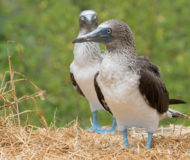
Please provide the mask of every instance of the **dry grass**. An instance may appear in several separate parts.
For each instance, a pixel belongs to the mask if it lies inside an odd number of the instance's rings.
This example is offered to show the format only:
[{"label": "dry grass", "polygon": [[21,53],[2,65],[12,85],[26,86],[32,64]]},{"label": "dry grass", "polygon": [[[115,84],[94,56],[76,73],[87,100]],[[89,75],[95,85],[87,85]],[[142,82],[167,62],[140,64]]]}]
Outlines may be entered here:
[{"label": "dry grass", "polygon": [[129,140],[131,144],[130,148],[123,147],[122,140],[122,136],[114,134],[106,135],[102,135],[86,131],[80,128],[76,122],[72,124],[69,128],[57,128],[53,127],[45,128],[37,128],[33,126],[16,127],[11,121],[2,119],[0,121],[0,159],[57,159],[98,159],[116,159],[120,160],[125,159],[159,159],[190,159],[190,128],[185,128],[177,127],[174,133],[172,128],[162,129],[167,131],[165,132],[156,133],[153,138],[153,148],[149,150],[146,149],[146,134],[142,131],[139,133],[133,129],[130,132]]},{"label": "dry grass", "polygon": [[[15,43],[18,44],[14,41],[8,41],[7,44],[8,59],[9,67],[9,71],[7,71],[5,72],[0,85],[0,109],[4,110],[5,114],[5,117],[16,116],[18,117],[15,119],[13,119],[17,121],[18,126],[21,126],[20,114],[24,114],[19,112],[19,103],[25,100],[31,99],[30,100],[35,103],[35,99],[39,96],[41,100],[44,100],[44,91],[38,87],[31,81],[25,77],[26,76],[21,73],[16,71],[14,71],[13,67],[12,58],[9,53],[9,49],[8,45],[11,43]],[[24,95],[20,97],[17,96],[16,89],[16,85],[19,81],[20,82],[22,83],[24,87],[27,87],[23,84],[27,83],[27,85],[31,85],[34,89],[34,93],[30,95]],[[22,64],[22,51],[20,47],[19,48],[19,53],[21,61]],[[20,77],[16,79],[15,80],[15,76]],[[9,78],[9,80],[5,80],[8,78]],[[23,113],[27,112],[29,111],[26,111]]]},{"label": "dry grass", "polygon": [[[48,127],[44,117],[41,116],[40,120],[45,128],[40,128],[29,125],[26,120],[25,126],[21,125],[20,115],[26,112],[20,113],[19,108],[19,102],[29,99],[35,101],[35,97],[40,97],[43,101],[44,97],[44,92],[22,74],[13,70],[11,57],[9,55],[9,64],[10,70],[6,72],[0,87],[0,107],[4,113],[4,117],[0,117],[0,160],[9,159],[25,160],[30,159],[73,159],[110,159],[108,160],[116,159],[120,160],[127,159],[159,159],[190,159],[190,128],[179,126],[171,126],[168,128],[160,128],[157,133],[154,134],[152,146],[153,148],[149,150],[146,149],[147,133],[142,129],[133,128],[129,130],[129,141],[132,147],[128,148],[124,148],[122,137],[118,134],[102,135],[83,130],[78,124],[76,120],[63,128],[56,128],[55,125]],[[23,81],[27,82],[34,87],[34,94],[30,95],[24,95],[18,98],[15,90],[15,86],[18,81]],[[10,81],[5,81],[5,76],[10,76]],[[15,80],[15,75],[19,75],[21,78]]]}]

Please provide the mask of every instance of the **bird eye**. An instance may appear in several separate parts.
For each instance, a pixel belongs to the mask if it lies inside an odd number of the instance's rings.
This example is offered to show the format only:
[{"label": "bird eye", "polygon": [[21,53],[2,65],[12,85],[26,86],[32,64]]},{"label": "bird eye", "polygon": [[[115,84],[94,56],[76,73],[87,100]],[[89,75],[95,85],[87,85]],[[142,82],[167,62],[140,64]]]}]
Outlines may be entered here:
[{"label": "bird eye", "polygon": [[85,19],[83,15],[81,18],[80,16],[80,20],[84,21]]},{"label": "bird eye", "polygon": [[113,31],[111,29],[107,29],[107,33],[109,34]]},{"label": "bird eye", "polygon": [[95,14],[93,17],[93,20],[97,19],[97,16]]}]

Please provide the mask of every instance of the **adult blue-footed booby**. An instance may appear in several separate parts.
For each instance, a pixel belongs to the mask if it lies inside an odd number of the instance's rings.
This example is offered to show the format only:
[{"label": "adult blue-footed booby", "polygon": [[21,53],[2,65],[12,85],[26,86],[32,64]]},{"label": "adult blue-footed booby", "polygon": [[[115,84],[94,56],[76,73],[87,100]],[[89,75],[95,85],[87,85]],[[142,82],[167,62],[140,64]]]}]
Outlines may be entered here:
[{"label": "adult blue-footed booby", "polygon": [[123,134],[124,145],[129,146],[127,138],[127,128],[130,126],[143,127],[147,129],[148,133],[148,140],[147,149],[151,148],[151,144],[152,136],[158,126],[159,120],[166,117],[187,117],[180,112],[167,108],[171,104],[176,104],[185,103],[183,100],[169,99],[169,95],[159,73],[157,66],[151,63],[148,58],[136,56],[136,44],[131,29],[124,22],[117,20],[109,20],[97,26],[99,27],[90,33],[80,36],[73,41],[73,43],[90,42],[97,42],[105,44],[106,48],[105,55],[102,61],[99,72],[96,75],[94,79],[94,83],[97,95],[105,109],[113,113],[117,120],[118,128]]},{"label": "adult blue-footed booby", "polygon": [[[101,51],[98,43],[91,42],[87,42],[85,43],[79,44],[75,44],[74,49],[74,59],[70,66],[70,74],[73,86],[78,92],[78,93],[87,98],[90,104],[90,107],[93,114],[93,124],[90,130],[96,132],[104,134],[108,133],[112,133],[116,130],[115,129],[116,122],[115,117],[111,129],[105,129],[101,127],[98,123],[97,118],[97,111],[100,109],[104,109],[102,105],[100,104],[94,88],[94,78],[95,74],[99,71],[99,69],[102,59]],[[98,24],[98,18],[97,13],[91,10],[86,10],[82,12],[81,13],[79,17],[79,32],[78,37],[79,37],[87,33],[92,31],[97,28]]]}]

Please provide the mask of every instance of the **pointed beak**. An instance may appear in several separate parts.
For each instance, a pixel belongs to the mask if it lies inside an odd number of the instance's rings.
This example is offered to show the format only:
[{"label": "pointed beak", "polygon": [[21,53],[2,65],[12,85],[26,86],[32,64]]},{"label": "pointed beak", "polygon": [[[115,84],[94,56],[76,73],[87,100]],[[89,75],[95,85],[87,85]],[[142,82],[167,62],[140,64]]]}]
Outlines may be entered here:
[{"label": "pointed beak", "polygon": [[97,29],[87,34],[83,35],[80,36],[73,40],[72,43],[76,43],[89,42],[97,42],[100,37],[101,36],[99,32],[100,31],[97,27]]},{"label": "pointed beak", "polygon": [[85,16],[86,18],[86,24],[88,25],[92,25],[94,23],[93,20],[93,16],[91,15],[87,15]]},{"label": "pointed beak", "polygon": [[80,36],[73,40],[72,43],[76,43],[89,42],[94,42],[103,43],[107,42],[107,41],[110,37],[109,35],[105,34],[104,29],[102,28],[98,28],[93,31],[85,35]]}]

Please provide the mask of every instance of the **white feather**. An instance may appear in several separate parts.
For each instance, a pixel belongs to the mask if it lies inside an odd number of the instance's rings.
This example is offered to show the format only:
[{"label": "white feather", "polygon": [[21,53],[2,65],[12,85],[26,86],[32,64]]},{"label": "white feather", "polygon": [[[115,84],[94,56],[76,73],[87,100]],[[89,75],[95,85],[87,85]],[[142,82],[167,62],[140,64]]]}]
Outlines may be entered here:
[{"label": "white feather", "polygon": [[74,60],[70,66],[70,70],[74,75],[74,77],[77,83],[84,94],[85,96],[88,100],[90,104],[91,111],[93,112],[103,108],[101,104],[100,104],[95,91],[94,84],[94,78],[95,74],[99,71],[100,64],[102,60],[101,54],[100,52],[99,45],[96,43],[87,43],[76,44],[74,50]]},{"label": "white feather", "polygon": [[91,14],[96,14],[96,12],[92,10],[86,10],[82,12],[81,12],[80,16],[83,16]]}]

